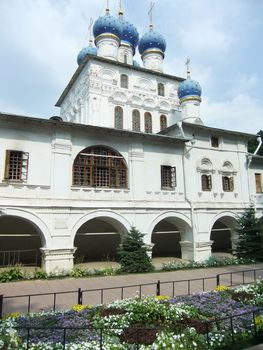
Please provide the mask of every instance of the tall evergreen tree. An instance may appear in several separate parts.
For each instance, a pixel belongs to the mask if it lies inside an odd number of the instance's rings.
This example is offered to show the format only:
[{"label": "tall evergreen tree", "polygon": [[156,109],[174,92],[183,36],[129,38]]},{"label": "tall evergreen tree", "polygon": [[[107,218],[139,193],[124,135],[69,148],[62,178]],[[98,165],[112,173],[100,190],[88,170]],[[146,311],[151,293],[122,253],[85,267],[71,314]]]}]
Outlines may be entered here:
[{"label": "tall evergreen tree", "polygon": [[150,258],[147,254],[147,248],[144,243],[143,238],[143,234],[134,227],[132,227],[130,231],[124,236],[123,242],[118,251],[118,256],[119,262],[121,266],[121,271],[131,273],[142,272],[147,272],[153,270],[153,266],[152,266]]},{"label": "tall evergreen tree", "polygon": [[256,218],[255,208],[252,204],[250,207],[246,209],[242,216],[238,220],[238,226],[236,230],[235,230],[238,236],[238,238],[235,250],[235,255],[239,258],[253,258],[259,260],[263,260],[262,241],[262,225],[260,224],[260,220]]}]

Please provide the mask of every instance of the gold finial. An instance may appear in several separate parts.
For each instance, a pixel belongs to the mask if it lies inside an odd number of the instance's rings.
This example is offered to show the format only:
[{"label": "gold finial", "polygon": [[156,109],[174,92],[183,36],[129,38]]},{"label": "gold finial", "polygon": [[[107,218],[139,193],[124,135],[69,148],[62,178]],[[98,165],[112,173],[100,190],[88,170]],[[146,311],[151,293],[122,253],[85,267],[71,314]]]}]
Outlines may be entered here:
[{"label": "gold finial", "polygon": [[153,27],[153,18],[152,13],[153,15],[153,9],[155,5],[156,4],[152,1],[151,0],[150,7],[150,8],[148,12],[149,20],[149,27],[151,31]]},{"label": "gold finial", "polygon": [[122,0],[119,0],[119,12],[118,13],[121,18],[123,15],[122,4]]},{"label": "gold finial", "polygon": [[186,60],[185,66],[186,64],[187,70],[187,77],[190,77],[191,70],[190,69],[190,63],[191,61],[188,57]]},{"label": "gold finial", "polygon": [[109,14],[109,10],[110,12],[109,7],[109,0],[106,0],[106,14]]},{"label": "gold finial", "polygon": [[90,46],[92,46],[93,41],[92,36],[92,26],[94,22],[94,21],[91,17],[90,19],[90,23],[88,29],[89,27],[89,38],[90,36],[89,41]]}]

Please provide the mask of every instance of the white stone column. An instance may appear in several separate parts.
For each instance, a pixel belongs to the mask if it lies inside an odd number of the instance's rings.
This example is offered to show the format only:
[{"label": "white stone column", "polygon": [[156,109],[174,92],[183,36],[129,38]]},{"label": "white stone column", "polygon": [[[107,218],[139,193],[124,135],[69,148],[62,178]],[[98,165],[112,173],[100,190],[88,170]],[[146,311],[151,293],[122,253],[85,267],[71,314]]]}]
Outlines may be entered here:
[{"label": "white stone column", "polygon": [[52,272],[53,273],[58,273],[64,271],[68,271],[72,269],[74,265],[74,254],[76,250],[76,248],[64,249],[56,249],[40,248],[42,255],[42,268],[48,273]]},{"label": "white stone column", "polygon": [[179,243],[181,246],[181,251],[182,259],[189,260],[194,260],[194,243],[190,241],[180,241]]},{"label": "white stone column", "polygon": [[209,240],[210,241],[202,242],[196,242],[196,248],[195,246],[196,256],[196,261],[207,260],[211,255],[211,247],[213,243],[213,241]]}]

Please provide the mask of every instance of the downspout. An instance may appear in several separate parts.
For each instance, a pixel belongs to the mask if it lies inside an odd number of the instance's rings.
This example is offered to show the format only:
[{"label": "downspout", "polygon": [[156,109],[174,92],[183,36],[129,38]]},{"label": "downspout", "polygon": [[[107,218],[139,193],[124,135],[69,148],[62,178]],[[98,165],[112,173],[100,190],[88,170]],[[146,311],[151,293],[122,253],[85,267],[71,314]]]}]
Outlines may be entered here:
[{"label": "downspout", "polygon": [[249,175],[249,168],[252,161],[254,155],[256,155],[260,148],[262,144],[262,138],[259,136],[257,139],[257,140],[259,143],[256,149],[252,155],[250,154],[248,154],[248,161],[247,166],[248,172],[247,176],[248,182],[248,191],[250,198],[250,202],[251,200],[250,186]]},{"label": "downspout", "polygon": [[[195,244],[197,240],[197,233],[195,221],[194,212],[194,208],[193,203],[189,198],[187,192],[186,178],[185,163],[185,158],[186,154],[188,154],[194,146],[195,140],[192,139],[190,142],[191,142],[191,146],[183,153],[183,158],[182,156],[183,162],[183,173],[184,187],[185,199],[189,205],[190,207],[190,213],[192,226],[193,238],[193,256],[194,262],[196,259],[196,249]],[[182,122],[181,124],[181,129],[182,127]]]}]

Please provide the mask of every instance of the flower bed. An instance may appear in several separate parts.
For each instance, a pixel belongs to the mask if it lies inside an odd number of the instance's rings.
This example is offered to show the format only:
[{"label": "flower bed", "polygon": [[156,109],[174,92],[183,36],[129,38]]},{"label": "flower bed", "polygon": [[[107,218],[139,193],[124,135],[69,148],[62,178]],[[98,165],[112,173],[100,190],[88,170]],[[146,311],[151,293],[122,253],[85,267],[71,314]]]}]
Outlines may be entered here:
[{"label": "flower bed", "polygon": [[0,350],[64,350],[125,350],[164,350],[181,349],[188,350],[201,349],[234,349],[233,342],[239,346],[242,342],[251,340],[255,334],[262,337],[263,331],[263,282],[256,282],[255,284],[232,289],[221,286],[214,291],[193,295],[170,298],[165,296],[129,299],[115,302],[109,305],[88,306],[76,305],[70,310],[65,311],[47,312],[25,315],[13,314],[3,320],[0,326]]}]

